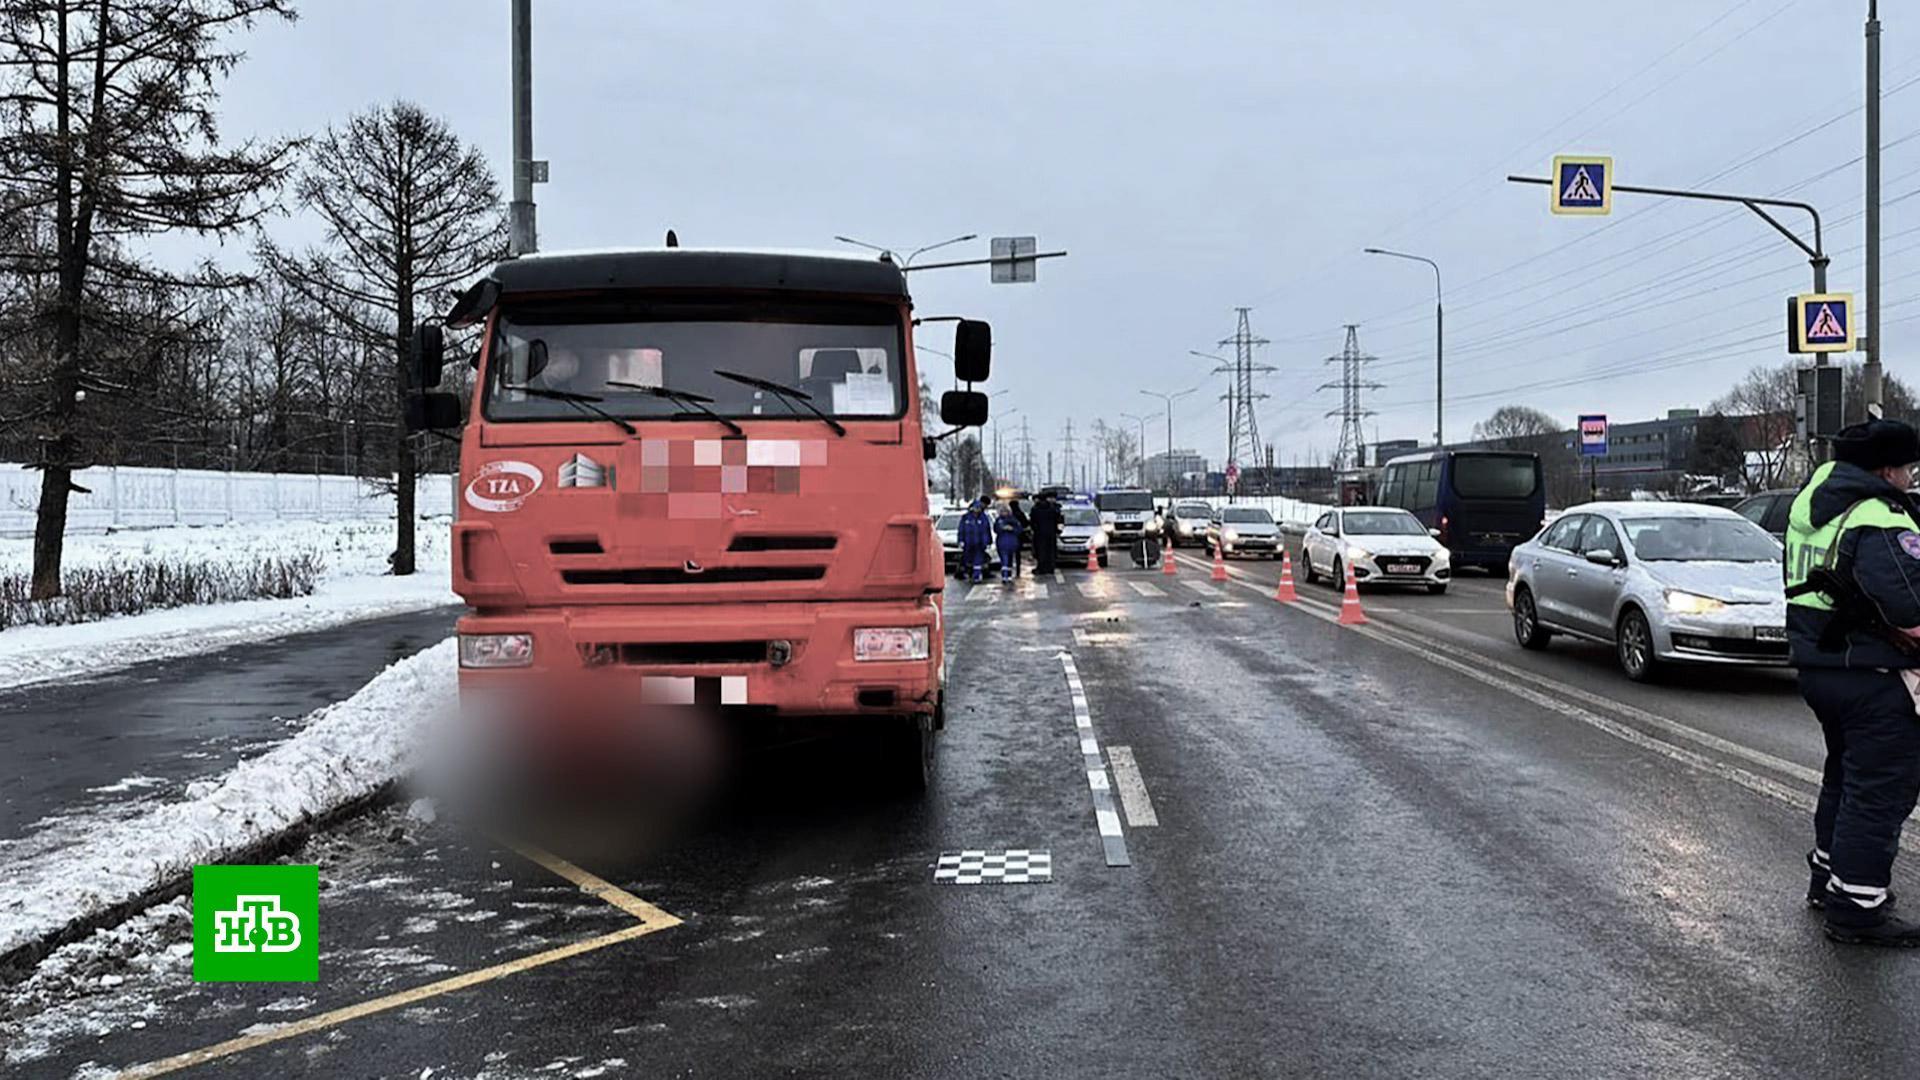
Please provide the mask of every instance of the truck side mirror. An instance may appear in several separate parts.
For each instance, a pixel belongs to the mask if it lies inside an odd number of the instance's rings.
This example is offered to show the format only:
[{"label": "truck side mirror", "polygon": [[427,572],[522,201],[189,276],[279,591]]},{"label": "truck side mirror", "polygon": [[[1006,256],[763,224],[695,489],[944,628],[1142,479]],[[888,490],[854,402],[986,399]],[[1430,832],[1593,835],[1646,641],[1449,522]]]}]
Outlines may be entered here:
[{"label": "truck side mirror", "polygon": [[444,331],[438,323],[421,323],[414,328],[408,359],[407,371],[408,389],[425,390],[440,386],[445,357]]},{"label": "truck side mirror", "polygon": [[461,401],[458,395],[448,392],[415,392],[406,396],[404,407],[404,421],[408,432],[416,432],[457,428],[463,423],[464,418]]},{"label": "truck side mirror", "polygon": [[977,427],[987,422],[989,411],[989,400],[986,394],[975,391],[953,390],[942,394],[940,414],[942,421],[954,427]]},{"label": "truck side mirror", "polygon": [[991,328],[987,322],[976,320],[962,320],[955,326],[954,363],[956,378],[963,382],[983,382],[988,380],[991,366]]}]

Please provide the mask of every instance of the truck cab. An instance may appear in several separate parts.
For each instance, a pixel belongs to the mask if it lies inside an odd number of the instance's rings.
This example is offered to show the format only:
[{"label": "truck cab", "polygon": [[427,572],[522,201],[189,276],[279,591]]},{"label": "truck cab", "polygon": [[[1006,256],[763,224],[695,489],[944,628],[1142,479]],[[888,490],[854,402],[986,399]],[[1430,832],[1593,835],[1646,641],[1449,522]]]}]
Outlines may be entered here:
[{"label": "truck cab", "polygon": [[[471,608],[459,622],[462,697],[587,679],[645,710],[684,705],[767,720],[840,721],[888,742],[890,759],[911,787],[925,785],[943,709],[943,552],[926,509],[928,434],[923,429],[911,302],[902,271],[886,258],[673,249],[526,256],[501,263],[463,295],[447,324],[481,331],[470,401],[439,392],[441,331],[429,325],[415,335],[410,427],[464,426],[452,560],[453,588]],[[956,375],[967,384],[987,376],[987,326],[962,321],[956,336]],[[986,398],[968,388],[944,395],[942,418],[967,427],[985,420]]]}]

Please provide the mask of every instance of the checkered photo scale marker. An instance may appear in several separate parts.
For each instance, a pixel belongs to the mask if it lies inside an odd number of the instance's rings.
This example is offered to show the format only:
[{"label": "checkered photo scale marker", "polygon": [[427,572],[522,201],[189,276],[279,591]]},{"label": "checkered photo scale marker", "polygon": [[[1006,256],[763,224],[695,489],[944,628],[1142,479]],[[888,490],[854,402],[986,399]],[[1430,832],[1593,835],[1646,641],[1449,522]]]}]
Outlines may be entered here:
[{"label": "checkered photo scale marker", "polygon": [[970,850],[941,853],[934,874],[934,881],[941,884],[972,885],[985,883],[1006,884],[1051,882],[1051,853],[1043,850],[1013,849],[1004,851]]}]

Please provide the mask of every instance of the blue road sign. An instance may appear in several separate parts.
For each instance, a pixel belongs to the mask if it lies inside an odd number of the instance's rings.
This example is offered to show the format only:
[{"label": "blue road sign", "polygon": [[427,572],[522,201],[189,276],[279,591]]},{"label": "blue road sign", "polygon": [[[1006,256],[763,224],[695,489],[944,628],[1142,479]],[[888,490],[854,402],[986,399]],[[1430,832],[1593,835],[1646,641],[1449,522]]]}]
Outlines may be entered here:
[{"label": "blue road sign", "polygon": [[1605,414],[1581,415],[1578,419],[1578,426],[1580,441],[1579,451],[1582,456],[1606,456],[1608,452],[1608,420]]},{"label": "blue road sign", "polygon": [[1553,158],[1552,212],[1562,214],[1604,215],[1610,212],[1612,186],[1611,157],[1563,156]]},{"label": "blue road sign", "polygon": [[1851,317],[1852,295],[1845,293],[1823,293],[1819,294],[1803,294],[1795,297],[1791,307],[1793,317],[1790,328],[1792,352],[1848,352],[1855,348],[1854,324]]}]

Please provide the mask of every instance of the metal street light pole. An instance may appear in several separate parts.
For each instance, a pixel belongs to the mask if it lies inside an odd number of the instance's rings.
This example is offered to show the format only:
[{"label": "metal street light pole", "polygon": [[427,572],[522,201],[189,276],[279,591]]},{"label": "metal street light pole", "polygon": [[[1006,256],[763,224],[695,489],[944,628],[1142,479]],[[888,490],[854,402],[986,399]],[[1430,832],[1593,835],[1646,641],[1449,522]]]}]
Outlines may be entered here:
[{"label": "metal street light pole", "polygon": [[944,247],[977,239],[977,234],[970,233],[927,245],[914,250],[902,259],[891,249],[842,235],[834,235],[833,240],[875,251],[899,262],[903,270],[911,266],[913,260],[924,253]]},{"label": "metal street light pole", "polygon": [[509,241],[511,254],[518,256],[537,251],[537,233],[533,192],[535,164],[532,159],[531,80],[531,0],[513,0],[511,11],[512,154],[513,197],[509,209],[510,218]]},{"label": "metal street light pole", "polygon": [[1162,399],[1165,406],[1166,414],[1166,445],[1165,450],[1170,460],[1173,447],[1173,415],[1172,404],[1175,399],[1197,391],[1199,387],[1191,387],[1182,391],[1171,393],[1160,392],[1142,389],[1139,392],[1145,395]]},{"label": "metal street light pole", "polygon": [[1870,0],[1865,28],[1866,49],[1865,248],[1866,336],[1863,380],[1867,414],[1874,417],[1881,414],[1883,403],[1883,370],[1881,362],[1880,215],[1881,116],[1880,25],[1877,15],[1877,0]]},{"label": "metal street light pole", "polygon": [[1233,434],[1236,417],[1237,393],[1237,370],[1235,361],[1217,355],[1196,350],[1189,350],[1189,355],[1215,361],[1223,366],[1215,369],[1215,373],[1226,373],[1230,375],[1227,393],[1222,397],[1228,404],[1226,437],[1223,447],[1223,453],[1228,458],[1223,467],[1238,464],[1232,460],[1234,444]]},{"label": "metal street light pole", "polygon": [[1435,369],[1436,400],[1435,435],[1435,448],[1444,447],[1444,404],[1443,387],[1444,367],[1443,298],[1440,268],[1436,262],[1426,257],[1392,250],[1370,247],[1364,249],[1365,253],[1399,258],[1426,263],[1434,271],[1436,294],[1435,318],[1436,322]]}]

